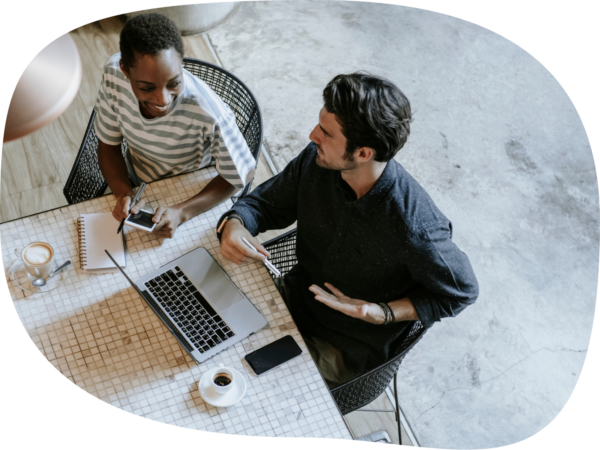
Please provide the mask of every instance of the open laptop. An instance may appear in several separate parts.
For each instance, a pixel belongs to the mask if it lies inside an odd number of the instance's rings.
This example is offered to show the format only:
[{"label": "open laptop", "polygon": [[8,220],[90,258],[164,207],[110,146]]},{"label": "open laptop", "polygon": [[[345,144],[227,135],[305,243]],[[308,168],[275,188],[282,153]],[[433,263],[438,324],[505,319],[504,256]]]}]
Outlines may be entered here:
[{"label": "open laptop", "polygon": [[[267,321],[244,294],[238,289],[226,273],[204,247],[199,247],[139,279],[133,282],[122,268],[115,264],[135,289],[162,320],[183,347],[198,364],[202,362],[267,325]],[[109,252],[105,250],[111,260],[115,262]]]}]

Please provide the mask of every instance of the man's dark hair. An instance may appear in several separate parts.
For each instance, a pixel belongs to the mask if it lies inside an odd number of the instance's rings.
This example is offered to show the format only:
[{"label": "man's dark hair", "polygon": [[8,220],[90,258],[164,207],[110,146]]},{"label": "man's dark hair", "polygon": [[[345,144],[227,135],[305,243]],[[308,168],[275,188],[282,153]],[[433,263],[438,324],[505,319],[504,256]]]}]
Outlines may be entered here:
[{"label": "man's dark hair", "polygon": [[347,140],[346,158],[350,159],[357,148],[364,147],[369,147],[375,150],[375,161],[386,162],[392,159],[405,143],[410,133],[411,111],[410,102],[400,90],[391,81],[363,72],[356,73],[336,76],[328,83],[323,92],[324,105],[328,112],[335,115]]},{"label": "man's dark hair", "polygon": [[183,57],[184,53],[184,47],[180,32],[174,23],[164,15],[156,13],[148,13],[135,16],[129,19],[125,24],[120,35],[120,42],[121,60],[126,67],[130,67],[134,65],[135,61],[135,53],[142,55],[155,55],[161,51],[173,48]]}]

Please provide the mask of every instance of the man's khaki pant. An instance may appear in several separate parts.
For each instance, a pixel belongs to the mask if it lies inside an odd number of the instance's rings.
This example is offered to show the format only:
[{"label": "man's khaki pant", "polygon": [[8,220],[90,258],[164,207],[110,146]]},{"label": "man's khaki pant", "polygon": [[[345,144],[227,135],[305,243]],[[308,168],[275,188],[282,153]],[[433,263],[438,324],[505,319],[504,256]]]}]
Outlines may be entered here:
[{"label": "man's khaki pant", "polygon": [[[329,343],[315,336],[308,336],[302,335],[309,351],[321,374],[326,381],[330,389],[354,378],[356,375],[347,369],[340,350]],[[284,301],[289,308],[288,302],[291,300],[290,292],[291,288],[285,281],[285,276],[274,280],[275,283]]]}]

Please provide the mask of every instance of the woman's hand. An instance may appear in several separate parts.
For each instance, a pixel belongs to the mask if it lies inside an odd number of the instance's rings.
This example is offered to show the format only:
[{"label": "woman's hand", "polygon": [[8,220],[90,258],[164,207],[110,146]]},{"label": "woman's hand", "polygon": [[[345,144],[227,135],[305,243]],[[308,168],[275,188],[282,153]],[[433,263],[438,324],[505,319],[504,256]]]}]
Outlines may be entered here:
[{"label": "woman's hand", "polygon": [[325,282],[325,286],[333,293],[331,294],[316,285],[310,285],[309,290],[315,294],[315,299],[328,306],[333,309],[337,310],[349,316],[375,324],[383,324],[385,317],[382,308],[378,304],[372,303],[357,299],[353,299],[345,295],[331,284]]},{"label": "woman's hand", "polygon": [[[129,216],[129,209],[135,193],[118,197],[117,196],[117,201],[112,213],[113,217],[120,222],[125,219]],[[131,209],[131,214],[136,214],[142,209],[145,204],[145,200],[141,199]]]},{"label": "woman's hand", "polygon": [[176,206],[167,207],[165,206],[159,206],[155,212],[152,221],[157,224],[153,231],[158,237],[167,238],[174,238],[177,227],[185,221],[181,210]]}]

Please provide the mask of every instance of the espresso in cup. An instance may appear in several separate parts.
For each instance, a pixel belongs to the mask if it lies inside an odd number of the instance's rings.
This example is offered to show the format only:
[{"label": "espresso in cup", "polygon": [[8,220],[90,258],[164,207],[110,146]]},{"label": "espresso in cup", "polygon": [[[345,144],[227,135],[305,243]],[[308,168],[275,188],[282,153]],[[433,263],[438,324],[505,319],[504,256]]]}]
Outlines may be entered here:
[{"label": "espresso in cup", "polygon": [[215,385],[220,386],[226,386],[230,384],[232,380],[231,379],[227,373],[221,373],[223,372],[216,374],[213,381]]},{"label": "espresso in cup", "polygon": [[214,371],[212,375],[212,386],[214,391],[219,394],[224,394],[230,390],[233,385],[234,381],[234,374],[232,370],[226,367],[222,364],[219,365]]},{"label": "espresso in cup", "polygon": [[52,264],[54,256],[54,250],[50,244],[43,242],[33,242],[26,246],[22,251],[20,255],[26,270],[31,278],[44,278],[48,277],[52,270]]}]

